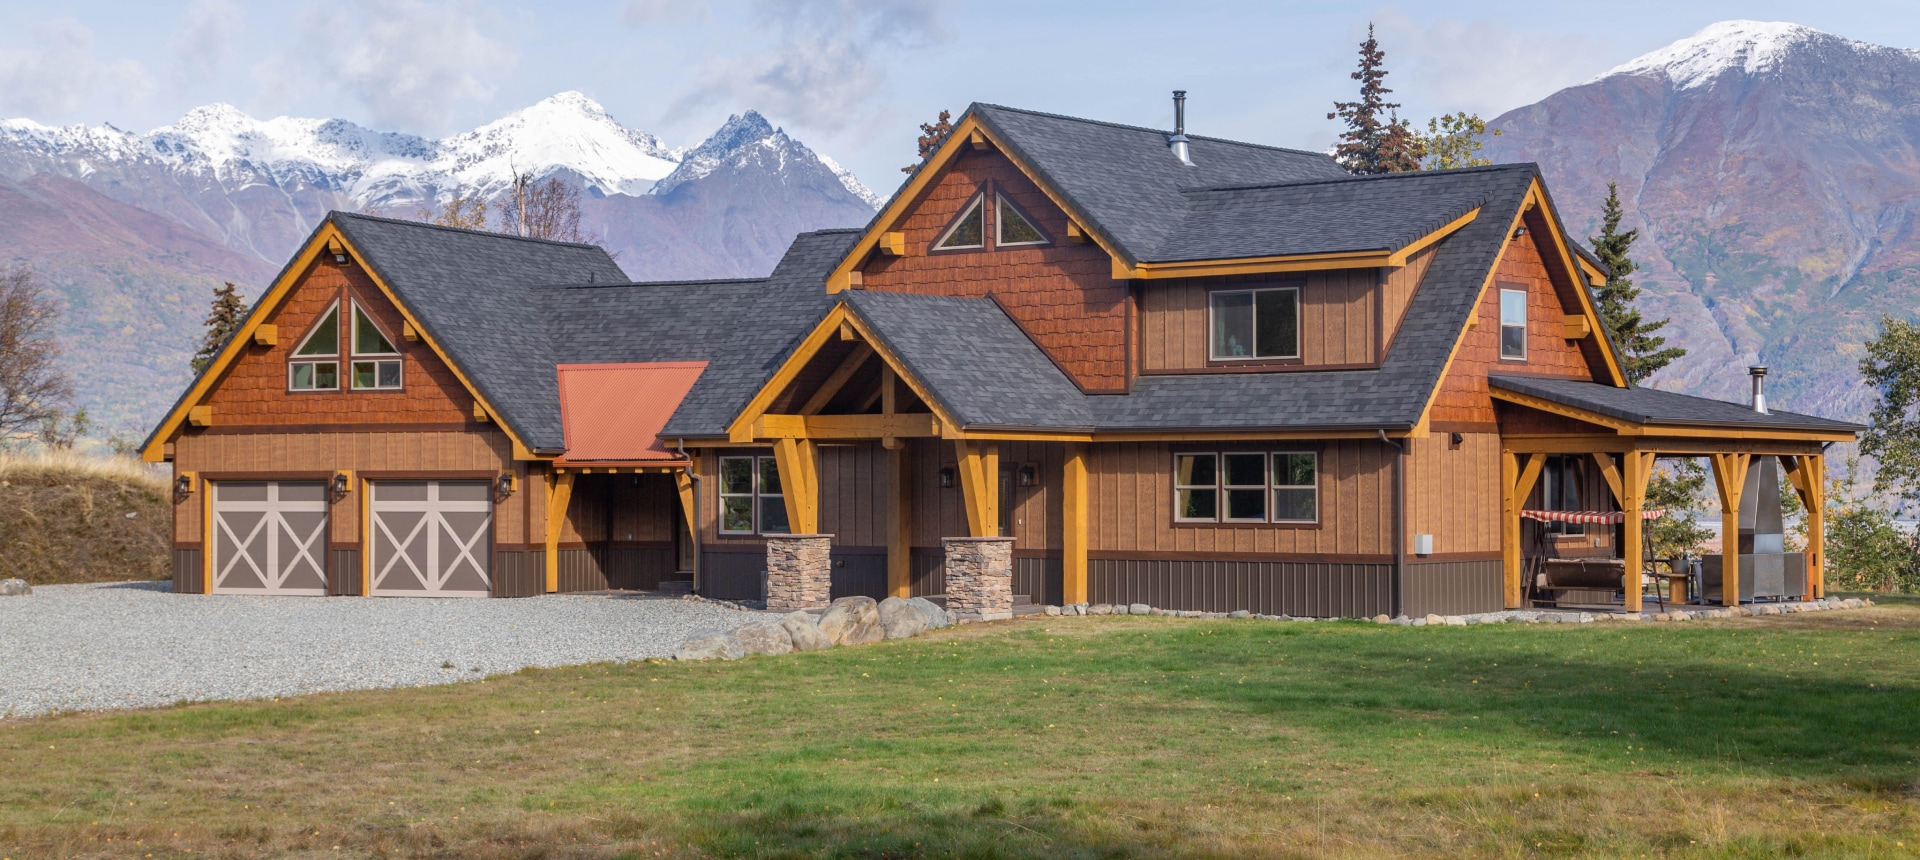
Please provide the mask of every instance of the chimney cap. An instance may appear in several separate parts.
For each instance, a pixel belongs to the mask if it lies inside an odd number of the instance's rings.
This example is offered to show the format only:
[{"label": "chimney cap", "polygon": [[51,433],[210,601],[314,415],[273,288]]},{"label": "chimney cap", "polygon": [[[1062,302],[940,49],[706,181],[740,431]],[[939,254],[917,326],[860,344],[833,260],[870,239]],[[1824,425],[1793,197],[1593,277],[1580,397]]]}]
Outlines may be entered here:
[{"label": "chimney cap", "polygon": [[1764,365],[1749,366],[1748,371],[1750,375],[1758,377],[1767,375],[1769,370],[1768,366]]}]

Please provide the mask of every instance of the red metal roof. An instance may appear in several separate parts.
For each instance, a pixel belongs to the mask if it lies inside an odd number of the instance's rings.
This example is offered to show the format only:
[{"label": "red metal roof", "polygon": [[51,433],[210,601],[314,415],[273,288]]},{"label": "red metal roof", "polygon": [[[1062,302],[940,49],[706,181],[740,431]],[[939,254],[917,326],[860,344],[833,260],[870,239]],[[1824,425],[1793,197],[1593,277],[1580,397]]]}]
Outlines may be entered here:
[{"label": "red metal roof", "polygon": [[567,453],[556,460],[556,464],[636,464],[663,465],[683,462],[676,451],[668,449],[657,436],[706,367],[706,362],[652,363],[562,364],[557,366],[563,426]]}]

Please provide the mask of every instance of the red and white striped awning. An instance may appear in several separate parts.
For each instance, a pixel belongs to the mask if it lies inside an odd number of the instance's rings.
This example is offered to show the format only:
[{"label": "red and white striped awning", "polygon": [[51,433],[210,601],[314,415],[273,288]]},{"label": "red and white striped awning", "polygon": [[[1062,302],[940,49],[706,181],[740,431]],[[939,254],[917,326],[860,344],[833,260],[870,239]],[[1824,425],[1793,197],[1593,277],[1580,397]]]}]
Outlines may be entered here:
[{"label": "red and white striped awning", "polygon": [[[1625,513],[1617,511],[1568,511],[1522,510],[1519,515],[1524,518],[1542,522],[1557,522],[1591,524],[1617,524],[1624,521]],[[1645,510],[1641,514],[1643,521],[1664,517],[1665,510]]]}]

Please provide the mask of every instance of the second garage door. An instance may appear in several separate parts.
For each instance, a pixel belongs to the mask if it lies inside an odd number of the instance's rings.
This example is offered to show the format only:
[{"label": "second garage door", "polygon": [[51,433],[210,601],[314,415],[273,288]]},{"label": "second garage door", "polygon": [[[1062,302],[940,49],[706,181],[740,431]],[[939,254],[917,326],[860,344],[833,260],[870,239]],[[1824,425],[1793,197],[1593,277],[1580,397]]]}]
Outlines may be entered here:
[{"label": "second garage door", "polygon": [[372,483],[371,528],[371,593],[376,596],[457,597],[484,597],[490,595],[490,566],[491,483],[469,481],[377,481]]}]

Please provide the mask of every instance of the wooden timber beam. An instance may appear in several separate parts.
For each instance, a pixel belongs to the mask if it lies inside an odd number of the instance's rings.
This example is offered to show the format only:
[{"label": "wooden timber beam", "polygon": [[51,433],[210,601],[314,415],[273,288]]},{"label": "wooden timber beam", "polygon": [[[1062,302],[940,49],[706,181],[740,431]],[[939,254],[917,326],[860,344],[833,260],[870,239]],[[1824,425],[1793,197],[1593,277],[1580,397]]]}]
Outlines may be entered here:
[{"label": "wooden timber beam", "polygon": [[1561,436],[1545,435],[1536,436],[1506,435],[1500,440],[1503,450],[1518,453],[1580,454],[1597,453],[1622,453],[1633,450],[1654,452],[1662,456],[1708,456],[1716,453],[1739,452],[1757,455],[1807,455],[1819,452],[1822,442],[1790,439],[1756,440],[1684,438],[1657,436],[1636,437],[1582,434]]},{"label": "wooden timber beam", "polygon": [[[848,380],[873,356],[874,352],[870,345],[862,341],[857,343],[822,385],[806,402],[799,412],[803,415],[814,415],[820,412],[845,385]],[[852,333],[850,327],[843,327],[842,339],[847,339],[847,335]]]},{"label": "wooden timber beam", "polygon": [[911,551],[911,457],[903,444],[886,448],[889,477],[887,515],[887,571],[889,595],[905,599],[912,596]]},{"label": "wooden timber beam", "polygon": [[1623,513],[1623,543],[1620,556],[1626,561],[1622,584],[1625,596],[1625,612],[1641,612],[1643,585],[1642,578],[1645,565],[1645,556],[1642,537],[1644,530],[1642,515],[1646,487],[1650,477],[1655,456],[1654,452],[1634,451],[1623,455],[1623,471],[1617,477],[1622,483],[1618,486],[1620,506]]},{"label": "wooden timber beam", "polygon": [[788,514],[788,526],[793,534],[811,535],[818,533],[818,470],[817,447],[811,439],[797,438],[783,438],[777,440],[774,447],[784,501]]},{"label": "wooden timber beam", "polygon": [[701,584],[700,542],[693,475],[699,464],[699,454],[690,452],[688,467],[674,471],[677,492],[687,527],[687,534],[692,546],[694,589],[697,594]]},{"label": "wooden timber beam", "polygon": [[557,593],[559,583],[559,544],[576,476],[571,472],[559,471],[551,475],[548,489],[545,522],[545,593]]},{"label": "wooden timber beam", "polygon": [[971,537],[998,537],[999,447],[996,443],[956,440],[957,467],[956,474],[960,483]]},{"label": "wooden timber beam", "polygon": [[1712,471],[1722,510],[1722,530],[1721,537],[1722,605],[1735,606],[1739,604],[1740,584],[1739,545],[1739,506],[1752,455],[1744,453],[1723,453],[1710,456]]},{"label": "wooden timber beam", "polygon": [[[882,415],[890,417],[897,414],[898,404],[897,378],[896,373],[891,366],[883,362],[877,393],[880,402]],[[883,447],[888,450],[898,450],[903,446],[898,437],[889,435],[882,437]],[[868,402],[862,409],[870,408],[872,404]]]},{"label": "wooden timber beam", "polygon": [[1522,557],[1520,512],[1544,466],[1546,455],[1539,453],[1529,454],[1523,466],[1518,455],[1511,452],[1502,452],[1502,536],[1505,601],[1506,607],[1512,609],[1520,608],[1522,593]]},{"label": "wooden timber beam", "polygon": [[1781,461],[1787,468],[1787,477],[1805,509],[1807,540],[1805,549],[1807,584],[1806,600],[1824,598],[1824,456],[1816,454],[1792,457],[1782,456]]},{"label": "wooden timber beam", "polygon": [[892,415],[763,415],[752,424],[752,432],[755,439],[866,439],[892,437],[936,437],[940,435],[940,421],[929,413],[904,413]]},{"label": "wooden timber beam", "polygon": [[1610,453],[1597,452],[1592,454],[1593,459],[1617,502],[1624,500],[1624,491],[1621,473]]},{"label": "wooden timber beam", "polygon": [[1062,505],[1063,528],[1062,532],[1063,576],[1062,602],[1067,604],[1088,602],[1088,568],[1089,480],[1085,445],[1071,442],[1065,446]]}]

